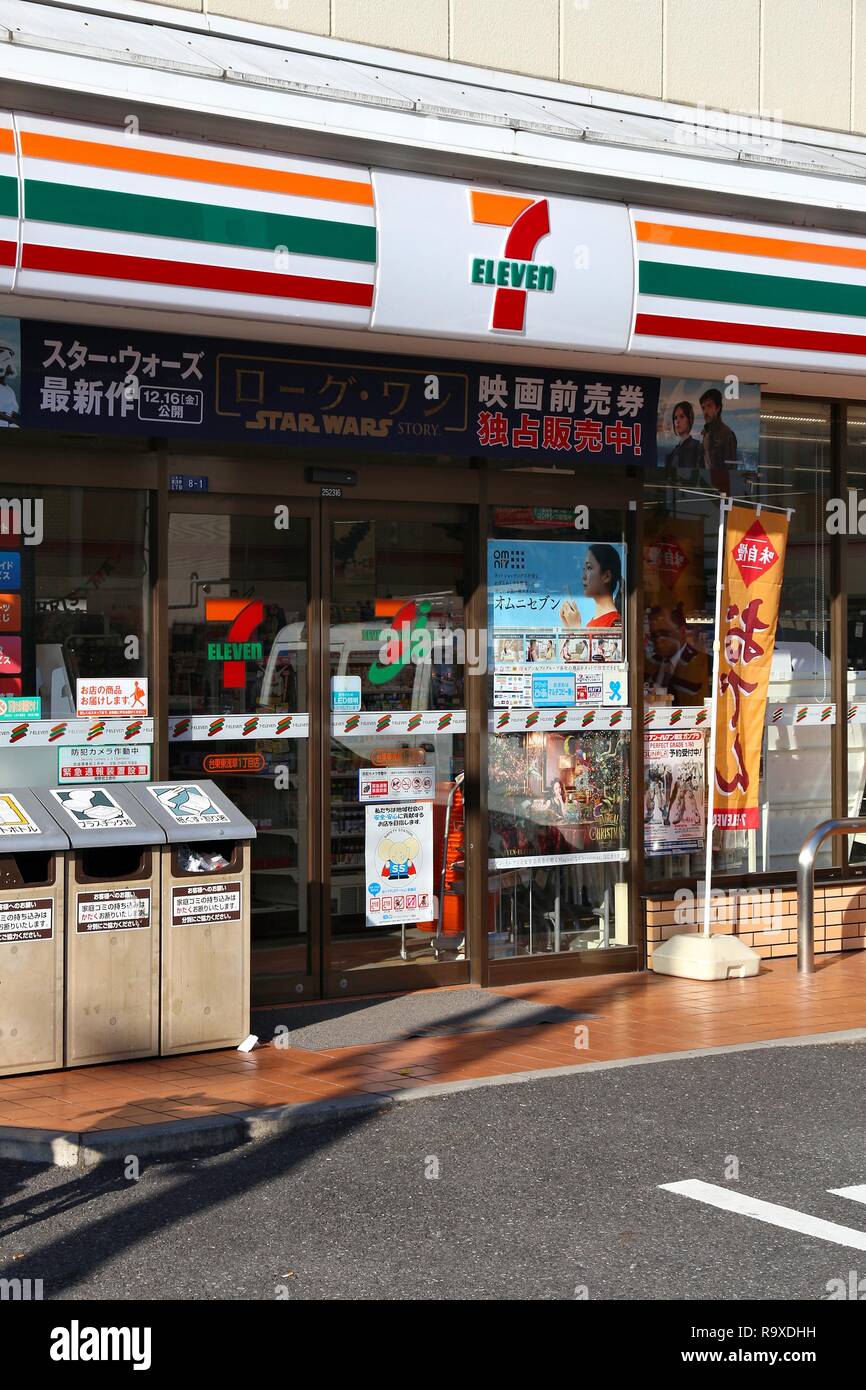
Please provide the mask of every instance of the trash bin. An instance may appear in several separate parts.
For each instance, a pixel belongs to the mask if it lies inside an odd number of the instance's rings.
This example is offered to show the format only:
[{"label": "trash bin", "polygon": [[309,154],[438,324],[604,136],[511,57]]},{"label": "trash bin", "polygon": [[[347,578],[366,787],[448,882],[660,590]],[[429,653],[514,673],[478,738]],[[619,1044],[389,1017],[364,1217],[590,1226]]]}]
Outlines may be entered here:
[{"label": "trash bin", "polygon": [[38,796],[68,836],[71,849],[66,861],[66,1063],[67,1067],[156,1055],[158,1051],[159,995],[160,909],[158,847],[165,843],[164,833],[123,784],[38,790]]},{"label": "trash bin", "polygon": [[0,790],[0,1076],[63,1067],[64,857],[69,848],[69,839],[30,789]]},{"label": "trash bin", "polygon": [[162,915],[163,925],[160,1050],[163,1055],[235,1046],[250,1034],[250,843],[257,831],[212,781],[185,781],[136,786],[135,795],[154,817],[168,841],[162,853]]}]

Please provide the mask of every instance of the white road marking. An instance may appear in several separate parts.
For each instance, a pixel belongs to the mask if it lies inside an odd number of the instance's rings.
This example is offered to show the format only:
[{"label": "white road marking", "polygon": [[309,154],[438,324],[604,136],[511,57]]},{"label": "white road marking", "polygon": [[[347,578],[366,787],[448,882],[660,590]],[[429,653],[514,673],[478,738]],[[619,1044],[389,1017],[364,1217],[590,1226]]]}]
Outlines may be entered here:
[{"label": "white road marking", "polygon": [[866,1184],[862,1184],[838,1189],[827,1189],[831,1195],[838,1195],[853,1201],[866,1204]]},{"label": "white road marking", "polygon": [[[866,1232],[856,1230],[786,1207],[754,1198],[725,1187],[693,1179],[658,1186],[666,1190],[736,1214],[747,1216],[765,1223],[795,1231],[805,1235],[851,1248],[866,1251]],[[853,1189],[847,1189],[846,1195]]]}]

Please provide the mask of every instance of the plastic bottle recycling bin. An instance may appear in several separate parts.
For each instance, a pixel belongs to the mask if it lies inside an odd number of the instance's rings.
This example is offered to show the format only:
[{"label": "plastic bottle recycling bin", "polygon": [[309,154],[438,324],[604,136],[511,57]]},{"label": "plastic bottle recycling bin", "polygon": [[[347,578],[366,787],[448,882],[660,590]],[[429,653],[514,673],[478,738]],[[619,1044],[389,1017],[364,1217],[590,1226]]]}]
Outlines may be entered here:
[{"label": "plastic bottle recycling bin", "polygon": [[131,793],[128,785],[113,783],[109,786],[92,785],[38,790],[38,796],[68,836],[71,848],[66,863],[66,1063],[67,1067],[156,1055],[158,1050],[160,925],[159,848],[166,842],[162,830]]},{"label": "plastic bottle recycling bin", "polygon": [[63,975],[65,857],[70,841],[31,789],[0,790],[0,1076],[33,1071],[57,1069],[63,1066]]},{"label": "plastic bottle recycling bin", "polygon": [[162,916],[163,926],[160,1052],[165,1055],[235,1046],[250,1033],[250,843],[257,831],[212,781],[184,781],[135,786],[135,794],[164,831],[168,842],[162,853]]}]

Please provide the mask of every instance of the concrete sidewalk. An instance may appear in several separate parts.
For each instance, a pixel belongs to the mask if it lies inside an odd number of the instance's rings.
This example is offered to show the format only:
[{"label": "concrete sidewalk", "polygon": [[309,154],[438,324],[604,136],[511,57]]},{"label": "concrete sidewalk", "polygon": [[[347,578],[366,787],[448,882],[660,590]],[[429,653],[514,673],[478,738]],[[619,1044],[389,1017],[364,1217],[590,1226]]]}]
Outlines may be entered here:
[{"label": "concrete sidewalk", "polygon": [[[481,991],[471,988],[435,992],[441,1003],[430,1008],[431,992],[395,999],[346,1000],[342,1019],[339,1005],[321,1005],[327,1026],[351,1038],[351,1015],[356,1016],[359,1036],[385,1039],[312,1049],[303,1005],[267,1011],[271,1026],[284,1021],[289,1042],[301,1022],[306,1047],[267,1044],[248,1054],[226,1051],[0,1079],[0,1157],[65,1165],[89,1164],[126,1155],[183,1154],[196,1149],[235,1145],[283,1129],[314,1123],[337,1110],[375,1108],[471,1085],[507,1084],[540,1075],[789,1040],[833,1036],[840,1039],[866,1027],[866,951],[820,957],[813,977],[799,977],[792,959],[770,960],[756,978],[713,983],[692,982],[644,974],[621,974]],[[405,1015],[407,1036],[394,1036],[394,1020]]]}]

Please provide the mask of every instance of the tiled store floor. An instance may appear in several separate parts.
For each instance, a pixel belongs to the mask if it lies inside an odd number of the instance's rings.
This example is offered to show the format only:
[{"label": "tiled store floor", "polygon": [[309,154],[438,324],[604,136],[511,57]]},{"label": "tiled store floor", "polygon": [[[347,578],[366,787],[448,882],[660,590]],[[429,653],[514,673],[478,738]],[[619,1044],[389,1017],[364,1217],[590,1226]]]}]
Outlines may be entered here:
[{"label": "tiled store floor", "polygon": [[711,983],[684,981],[647,974],[597,976],[593,978],[504,987],[494,992],[563,1007],[585,1015],[580,1021],[495,1029],[317,1051],[265,1046],[245,1055],[233,1050],[0,1079],[0,1127],[84,1133],[151,1125],[203,1116],[247,1113],[258,1109],[567,1066],[795,1036],[840,1032],[866,1026],[866,951],[820,956],[814,976],[798,977],[793,959],[768,960],[757,978]]}]

